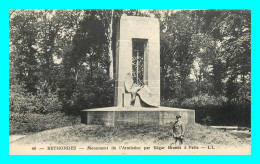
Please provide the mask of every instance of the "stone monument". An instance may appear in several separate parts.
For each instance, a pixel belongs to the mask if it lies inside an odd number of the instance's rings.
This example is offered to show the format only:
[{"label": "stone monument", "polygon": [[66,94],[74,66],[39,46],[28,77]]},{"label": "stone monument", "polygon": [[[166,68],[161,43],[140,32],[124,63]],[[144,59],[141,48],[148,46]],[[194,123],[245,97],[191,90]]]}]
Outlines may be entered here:
[{"label": "stone monument", "polygon": [[161,125],[176,121],[176,115],[181,115],[184,123],[195,123],[195,111],[193,110],[175,108],[163,107],[160,106],[160,30],[159,21],[154,18],[131,16],[122,16],[117,26],[116,37],[116,67],[115,84],[114,107],[91,109],[82,110],[81,122],[86,124],[105,125],[116,125],[129,124],[133,125],[144,124],[152,124]]},{"label": "stone monument", "polygon": [[[121,106],[127,102],[128,104],[129,94],[125,94],[125,78],[127,73],[130,72],[132,75],[135,82],[138,83],[137,79],[141,79],[142,82],[147,85],[153,94],[153,100],[158,104],[160,104],[160,36],[159,21],[154,18],[143,17],[129,16],[123,16],[120,21],[118,25],[116,48],[116,64],[115,87],[115,101],[114,106]],[[133,67],[139,64],[137,68]],[[134,60],[139,57],[139,60]],[[139,66],[143,69],[138,69]],[[138,63],[136,62],[141,61]]]}]

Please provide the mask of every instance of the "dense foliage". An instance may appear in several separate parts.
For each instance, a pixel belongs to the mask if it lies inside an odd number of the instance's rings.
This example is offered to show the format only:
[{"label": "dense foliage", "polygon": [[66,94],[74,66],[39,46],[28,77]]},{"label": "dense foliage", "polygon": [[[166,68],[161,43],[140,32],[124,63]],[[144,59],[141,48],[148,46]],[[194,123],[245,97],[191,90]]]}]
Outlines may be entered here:
[{"label": "dense foliage", "polygon": [[17,113],[48,113],[58,111],[62,111],[68,114],[79,114],[80,110],[88,108],[111,106],[113,105],[115,54],[116,25],[122,14],[142,16],[155,17],[160,20],[161,92],[162,105],[195,109],[197,122],[211,124],[237,124],[241,122],[245,125],[250,125],[251,83],[251,14],[249,10],[10,10],[10,111]]}]

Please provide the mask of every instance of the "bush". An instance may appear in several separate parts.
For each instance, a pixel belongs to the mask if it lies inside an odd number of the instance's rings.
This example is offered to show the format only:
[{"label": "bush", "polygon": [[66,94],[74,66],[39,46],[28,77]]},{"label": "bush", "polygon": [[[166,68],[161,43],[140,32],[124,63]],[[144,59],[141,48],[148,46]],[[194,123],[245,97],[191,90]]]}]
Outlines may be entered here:
[{"label": "bush", "polygon": [[197,96],[193,97],[189,99],[185,99],[182,103],[181,106],[184,107],[188,107],[186,108],[197,106],[221,106],[227,102],[227,99],[223,96],[210,96],[207,94],[203,94],[205,95]]},{"label": "bush", "polygon": [[40,100],[41,104],[41,108],[34,112],[46,113],[50,112],[61,111],[62,109],[62,103],[59,101],[58,96],[57,94],[49,93],[48,95],[44,94],[38,94],[37,98]]},{"label": "bush", "polygon": [[33,132],[37,132],[50,129],[71,125],[79,123],[80,121],[79,117],[72,116],[68,116],[61,112],[62,106],[61,102],[58,101],[58,96],[52,93],[46,94],[43,91],[42,93],[38,91],[37,95],[33,95],[27,92],[22,85],[11,85],[10,88],[10,113],[9,117],[10,125],[10,134],[25,134]]},{"label": "bush", "polygon": [[10,111],[14,112],[23,113],[31,111],[35,111],[40,108],[40,102],[38,98],[36,96],[26,92],[26,91],[23,86],[19,85],[12,85],[11,87],[10,85],[9,102],[9,107]]},{"label": "bush", "polygon": [[[95,74],[92,79],[86,75],[79,78],[77,82],[70,81],[71,84],[67,84],[67,86],[75,86],[73,90],[69,88],[65,87],[59,91],[59,96],[62,101],[63,105],[63,108],[66,113],[78,115],[82,112],[80,111],[84,109],[96,108],[113,106],[114,101],[113,100],[114,89],[113,85],[114,81],[110,80],[109,76],[99,73],[101,74]],[[73,85],[72,85],[73,83],[77,83]]]},{"label": "bush", "polygon": [[162,106],[171,107],[177,107],[175,108],[180,107],[178,100],[179,99],[171,99],[169,100],[162,100],[161,103]]},{"label": "bush", "polygon": [[180,106],[177,99],[173,99],[168,101],[164,100],[162,101],[162,105],[164,106],[173,107],[177,107],[182,108],[191,109],[195,110],[195,118],[197,123],[199,123],[207,125],[235,125],[251,127],[251,111],[250,102],[241,104],[229,103],[225,97],[221,96],[217,96],[201,95],[200,97],[196,96],[189,99],[185,99]]},{"label": "bush", "polygon": [[62,106],[62,105],[58,100],[58,96],[55,94],[49,93],[48,95],[43,93],[38,93],[37,95],[33,95],[30,93],[26,92],[26,91],[22,85],[13,85],[10,87],[10,91],[9,98],[10,98],[9,107],[10,111],[18,113],[24,113],[28,112],[39,113],[45,113],[49,112],[60,111]]},{"label": "bush", "polygon": [[74,125],[76,124],[80,124],[80,117],[65,115],[65,113],[60,112],[56,112],[44,114],[34,113],[24,113],[10,112],[10,121],[9,119],[10,125],[9,123],[10,134],[25,134],[42,131],[57,128]]}]

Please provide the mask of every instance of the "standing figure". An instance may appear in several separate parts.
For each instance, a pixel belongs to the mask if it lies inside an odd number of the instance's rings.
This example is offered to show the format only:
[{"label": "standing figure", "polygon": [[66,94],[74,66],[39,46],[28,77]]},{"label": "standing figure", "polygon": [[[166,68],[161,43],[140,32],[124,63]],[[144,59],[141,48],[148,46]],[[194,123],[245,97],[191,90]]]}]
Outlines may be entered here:
[{"label": "standing figure", "polygon": [[183,122],[181,120],[181,116],[179,115],[176,116],[177,121],[173,124],[173,136],[175,140],[175,144],[179,143],[179,145],[183,144],[184,136],[185,127]]}]

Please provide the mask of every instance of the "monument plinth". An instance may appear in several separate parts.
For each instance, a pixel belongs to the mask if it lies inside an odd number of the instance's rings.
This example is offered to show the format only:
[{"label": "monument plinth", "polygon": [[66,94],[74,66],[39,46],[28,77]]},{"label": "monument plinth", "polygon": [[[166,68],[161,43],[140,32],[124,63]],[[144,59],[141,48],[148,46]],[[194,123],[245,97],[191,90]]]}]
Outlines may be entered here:
[{"label": "monument plinth", "polygon": [[144,124],[154,124],[161,125],[176,121],[176,115],[181,115],[184,123],[195,123],[195,111],[193,110],[174,108],[160,107],[160,30],[159,21],[154,18],[131,16],[122,16],[117,26],[116,37],[116,64],[114,107],[82,110],[81,123],[96,125],[118,125],[129,124],[133,125]]}]

